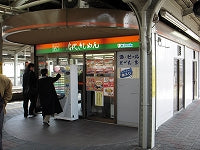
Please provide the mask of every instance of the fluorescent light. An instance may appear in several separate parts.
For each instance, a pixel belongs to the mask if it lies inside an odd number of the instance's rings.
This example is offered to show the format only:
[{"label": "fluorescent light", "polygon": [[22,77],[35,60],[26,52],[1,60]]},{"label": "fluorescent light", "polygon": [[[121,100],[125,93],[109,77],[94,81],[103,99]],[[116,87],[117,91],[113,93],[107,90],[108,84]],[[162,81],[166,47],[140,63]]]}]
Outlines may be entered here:
[{"label": "fluorescent light", "polygon": [[188,30],[187,26],[186,26],[172,15],[168,12],[164,10],[161,10],[160,12],[161,16],[173,24],[179,28],[184,31]]},{"label": "fluorescent light", "polygon": [[200,42],[200,38],[197,34],[192,31],[193,30],[188,29],[186,32],[186,33],[195,39]]},{"label": "fluorescent light", "polygon": [[186,41],[187,40],[189,39],[187,38],[185,38],[187,37],[182,34],[176,31],[173,31],[172,34]]},{"label": "fluorescent light", "polygon": [[180,21],[168,12],[165,10],[160,10],[160,12],[161,16],[173,24],[180,29],[186,33],[191,37],[198,41],[199,43],[200,41],[200,37],[185,25]]}]

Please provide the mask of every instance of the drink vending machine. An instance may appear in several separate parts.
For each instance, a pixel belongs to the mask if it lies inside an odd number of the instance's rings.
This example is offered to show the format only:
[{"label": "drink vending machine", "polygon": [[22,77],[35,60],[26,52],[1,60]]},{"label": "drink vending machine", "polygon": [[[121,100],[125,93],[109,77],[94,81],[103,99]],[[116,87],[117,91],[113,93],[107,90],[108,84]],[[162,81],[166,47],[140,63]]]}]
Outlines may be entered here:
[{"label": "drink vending machine", "polygon": [[66,66],[54,66],[54,70],[52,73],[53,76],[56,76],[58,72],[59,73],[61,74],[61,78],[56,82],[54,84],[56,91],[58,95],[61,99],[59,100],[61,105],[63,109],[63,112],[54,116],[55,119],[73,120],[77,120],[78,118],[78,78],[77,65],[68,65]]}]

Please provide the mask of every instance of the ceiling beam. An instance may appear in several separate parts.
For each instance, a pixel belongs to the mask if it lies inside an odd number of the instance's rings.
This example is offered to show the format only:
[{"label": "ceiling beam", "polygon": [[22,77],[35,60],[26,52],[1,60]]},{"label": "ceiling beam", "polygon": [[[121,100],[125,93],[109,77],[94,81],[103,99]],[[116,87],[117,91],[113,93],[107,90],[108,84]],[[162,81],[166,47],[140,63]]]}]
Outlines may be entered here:
[{"label": "ceiling beam", "polygon": [[23,47],[22,47],[15,51],[15,55],[16,54],[26,49],[28,49],[32,46],[26,45]]},{"label": "ceiling beam", "polygon": [[13,7],[15,7],[20,6],[29,1],[30,0],[18,0],[14,1],[11,5]]},{"label": "ceiling beam", "polygon": [[186,16],[192,13],[193,13],[193,7],[189,7],[191,8],[184,9],[183,12],[183,16]]},{"label": "ceiling beam", "polygon": [[10,6],[0,4],[0,14],[2,14],[13,15],[17,13],[21,13],[25,11],[21,10],[20,10]]},{"label": "ceiling beam", "polygon": [[55,1],[53,0],[39,0],[37,1],[31,2],[20,6],[14,7],[17,9],[24,9],[28,8],[39,5],[45,3]]}]

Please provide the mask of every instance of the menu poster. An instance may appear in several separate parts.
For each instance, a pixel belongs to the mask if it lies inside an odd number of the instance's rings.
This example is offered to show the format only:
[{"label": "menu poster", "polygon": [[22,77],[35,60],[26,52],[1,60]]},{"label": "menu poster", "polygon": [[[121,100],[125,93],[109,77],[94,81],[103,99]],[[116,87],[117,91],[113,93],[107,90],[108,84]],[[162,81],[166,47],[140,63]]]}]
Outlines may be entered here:
[{"label": "menu poster", "polygon": [[104,66],[113,66],[113,59],[105,59],[104,62]]},{"label": "menu poster", "polygon": [[95,106],[104,106],[104,99],[103,92],[101,91],[96,91],[95,94]]},{"label": "menu poster", "polygon": [[89,60],[91,59],[87,60],[86,65],[87,65],[86,69],[86,73],[89,74],[94,74],[95,73],[94,64],[95,66],[95,61],[93,60]]},{"label": "menu poster", "polygon": [[114,87],[104,87],[104,96],[114,96]]},{"label": "menu poster", "polygon": [[104,79],[103,77],[95,77],[95,83],[94,87],[95,91],[103,91],[103,87]]},{"label": "menu poster", "polygon": [[114,77],[104,77],[104,87],[114,87]]},{"label": "menu poster", "polygon": [[87,67],[93,67],[95,65],[95,61],[92,59],[87,59],[86,63]]},{"label": "menu poster", "polygon": [[115,73],[114,72],[114,68],[112,67],[105,67],[104,69],[104,73],[109,74]]},{"label": "menu poster", "polygon": [[95,69],[92,67],[87,67],[86,72],[88,74],[94,74],[95,73]]},{"label": "menu poster", "polygon": [[98,74],[103,74],[104,72],[104,60],[102,59],[95,59],[95,73]]},{"label": "menu poster", "polygon": [[104,86],[103,84],[104,88],[104,96],[114,96],[114,77],[104,77]]},{"label": "menu poster", "polygon": [[86,79],[86,90],[89,91],[94,91],[95,90],[94,85],[95,87],[95,78],[93,77],[87,76]]},{"label": "menu poster", "polygon": [[105,59],[104,62],[104,67],[105,65],[104,72],[105,73],[114,73],[113,60],[114,59]]}]

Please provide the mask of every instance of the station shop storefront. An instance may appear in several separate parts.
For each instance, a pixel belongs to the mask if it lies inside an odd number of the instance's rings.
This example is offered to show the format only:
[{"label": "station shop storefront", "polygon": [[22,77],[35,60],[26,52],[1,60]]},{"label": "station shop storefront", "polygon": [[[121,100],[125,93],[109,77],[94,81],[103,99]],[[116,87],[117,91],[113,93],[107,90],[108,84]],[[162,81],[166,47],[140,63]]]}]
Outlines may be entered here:
[{"label": "station shop storefront", "polygon": [[70,70],[70,65],[75,65],[77,68],[77,75],[72,75],[71,79],[74,83],[78,79],[77,85],[78,91],[78,99],[80,107],[79,117],[95,120],[133,126],[138,126],[139,100],[139,50],[138,52],[139,44],[139,36],[124,36],[122,37],[118,37],[98,39],[85,40],[65,42],[46,44],[36,45],[36,54],[38,57],[38,69],[48,68],[49,72],[49,76],[54,76],[58,73],[61,73],[61,78],[54,84],[57,92],[60,95],[68,96],[67,92],[73,87],[67,88],[69,78],[66,77],[66,70]]}]

